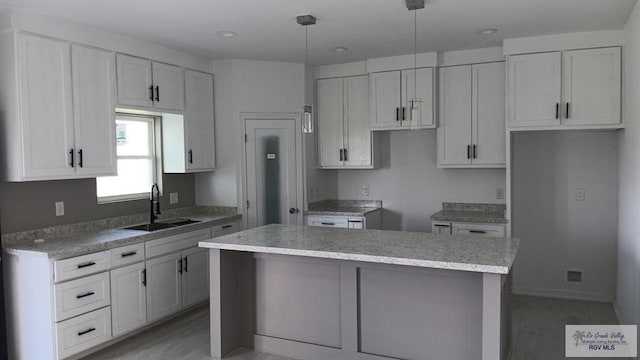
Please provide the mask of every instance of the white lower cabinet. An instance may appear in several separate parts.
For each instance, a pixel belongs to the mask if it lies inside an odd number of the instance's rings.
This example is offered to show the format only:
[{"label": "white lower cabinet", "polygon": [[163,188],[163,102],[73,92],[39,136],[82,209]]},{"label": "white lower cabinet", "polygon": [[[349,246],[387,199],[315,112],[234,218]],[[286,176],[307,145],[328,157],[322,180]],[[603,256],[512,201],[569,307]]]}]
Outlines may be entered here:
[{"label": "white lower cabinet", "polygon": [[194,248],[182,252],[183,271],[182,272],[182,306],[186,308],[190,306],[206,300],[209,296],[209,278],[208,249]]},{"label": "white lower cabinet", "polygon": [[143,326],[147,323],[146,298],[146,271],[144,262],[140,262],[135,264],[112,270],[110,271],[111,279],[112,328],[114,337],[128,332]]},{"label": "white lower cabinet", "polygon": [[310,226],[321,227],[343,228],[354,229],[381,229],[382,222],[381,215],[382,211],[372,211],[363,216],[346,216],[324,215],[306,215],[306,225]]},{"label": "white lower cabinet", "polygon": [[452,223],[452,227],[451,229],[453,235],[469,235],[487,237],[505,237],[505,225],[489,224],[460,223]]},{"label": "white lower cabinet", "polygon": [[159,319],[176,312],[182,308],[181,287],[182,273],[180,252],[167,255],[146,261],[147,277],[147,317],[149,322]]},{"label": "white lower cabinet", "polygon": [[56,340],[58,358],[61,359],[75,354],[111,339],[111,319],[110,308],[106,307],[56,324]]}]

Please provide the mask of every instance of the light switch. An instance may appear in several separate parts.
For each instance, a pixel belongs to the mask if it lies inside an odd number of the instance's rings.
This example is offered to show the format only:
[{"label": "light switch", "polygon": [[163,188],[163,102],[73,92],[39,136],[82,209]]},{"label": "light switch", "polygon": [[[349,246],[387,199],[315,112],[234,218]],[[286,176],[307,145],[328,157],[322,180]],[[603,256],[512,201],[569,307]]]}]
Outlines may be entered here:
[{"label": "light switch", "polygon": [[63,216],[64,214],[64,202],[62,201],[57,201],[59,202],[55,202],[55,208],[56,216]]},{"label": "light switch", "polygon": [[368,185],[362,185],[361,192],[362,196],[369,196],[369,189]]},{"label": "light switch", "polygon": [[576,200],[579,201],[583,201],[585,200],[586,192],[585,188],[577,188],[576,191]]},{"label": "light switch", "polygon": [[500,187],[496,188],[496,199],[504,199],[504,188]]}]

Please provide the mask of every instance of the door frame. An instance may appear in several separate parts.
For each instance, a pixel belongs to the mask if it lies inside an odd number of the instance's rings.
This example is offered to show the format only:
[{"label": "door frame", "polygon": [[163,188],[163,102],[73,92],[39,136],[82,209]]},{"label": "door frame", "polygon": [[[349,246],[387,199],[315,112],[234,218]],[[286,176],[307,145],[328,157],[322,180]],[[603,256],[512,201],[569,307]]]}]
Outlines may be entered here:
[{"label": "door frame", "polygon": [[263,113],[241,112],[239,121],[241,141],[239,143],[239,155],[238,163],[240,175],[237,179],[237,188],[241,190],[237,194],[238,202],[238,213],[242,215],[242,223],[244,229],[248,229],[248,220],[246,203],[247,199],[247,177],[246,144],[245,137],[247,120],[284,120],[293,121],[295,125],[295,141],[296,187],[296,206],[299,210],[297,217],[298,225],[303,225],[304,198],[303,179],[303,147],[302,118],[300,113]]}]

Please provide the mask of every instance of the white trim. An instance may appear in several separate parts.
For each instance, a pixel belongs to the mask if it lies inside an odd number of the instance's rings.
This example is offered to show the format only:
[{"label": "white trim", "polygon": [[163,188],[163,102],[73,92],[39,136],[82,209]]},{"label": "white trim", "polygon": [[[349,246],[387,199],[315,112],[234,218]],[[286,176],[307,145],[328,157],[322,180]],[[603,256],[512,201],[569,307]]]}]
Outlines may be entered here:
[{"label": "white trim", "polygon": [[484,48],[468,50],[450,51],[438,53],[438,66],[453,66],[495,62],[503,62],[506,60],[502,47],[492,47],[490,48]]},{"label": "white trim", "polygon": [[128,201],[143,200],[150,198],[150,193],[137,193],[133,194],[127,194],[117,195],[111,196],[97,197],[97,203],[102,204],[122,202]]},{"label": "white trim", "polygon": [[595,292],[581,291],[558,289],[553,289],[530,287],[522,287],[514,286],[512,290],[512,294],[553,298],[589,301],[606,302],[613,302],[613,295],[604,293]]},{"label": "white trim", "polygon": [[417,54],[414,65],[414,54],[368,59],[366,61],[367,70],[369,73],[402,70],[437,66],[438,57],[436,52],[430,52],[428,53],[421,53]]},{"label": "white trim", "polygon": [[533,37],[506,39],[503,42],[503,51],[504,55],[546,52],[579,49],[598,48],[603,47],[620,46],[624,45],[624,30],[608,30],[606,31],[597,31],[550,35]]},{"label": "white trim", "polygon": [[325,65],[315,67],[314,76],[315,79],[342,77],[364,75],[368,75],[366,61],[361,61],[359,62],[343,63],[339,64]]}]

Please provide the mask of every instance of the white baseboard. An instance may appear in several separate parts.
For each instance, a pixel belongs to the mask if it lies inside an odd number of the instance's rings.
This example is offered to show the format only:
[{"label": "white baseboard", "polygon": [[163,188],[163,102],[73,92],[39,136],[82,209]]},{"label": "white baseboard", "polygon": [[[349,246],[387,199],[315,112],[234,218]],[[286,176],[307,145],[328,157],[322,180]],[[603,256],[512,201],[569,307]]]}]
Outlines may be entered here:
[{"label": "white baseboard", "polygon": [[569,290],[559,289],[553,289],[529,287],[522,287],[514,286],[512,289],[512,293],[518,295],[524,295],[544,297],[564,299],[606,302],[613,302],[613,295],[604,293],[589,292]]}]

